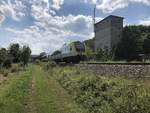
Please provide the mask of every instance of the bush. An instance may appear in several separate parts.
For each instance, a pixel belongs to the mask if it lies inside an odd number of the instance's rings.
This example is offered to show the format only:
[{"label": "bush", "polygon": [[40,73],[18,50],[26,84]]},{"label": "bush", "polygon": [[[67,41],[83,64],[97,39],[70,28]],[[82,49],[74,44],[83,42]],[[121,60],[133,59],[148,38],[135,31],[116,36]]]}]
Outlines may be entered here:
[{"label": "bush", "polygon": [[4,62],[3,66],[6,68],[10,68],[12,64],[12,60],[9,58],[7,58]]},{"label": "bush", "polygon": [[57,66],[58,65],[54,62],[52,61],[48,61],[50,62],[44,63],[44,68],[47,70],[51,69]]},{"label": "bush", "polygon": [[11,70],[12,73],[19,72],[19,66],[17,64],[13,64],[15,65],[12,65]]},{"label": "bush", "polygon": [[65,67],[66,68],[54,68],[52,72],[53,75],[64,88],[72,95],[76,102],[83,106],[85,108],[91,113],[150,113],[150,95],[148,91],[147,93],[147,87],[145,87],[133,81],[129,81],[124,79],[117,79],[102,77],[98,77],[89,73],[86,73],[78,69]]},{"label": "bush", "polygon": [[9,73],[9,71],[5,69],[2,69],[1,72],[4,77],[7,77]]},{"label": "bush", "polygon": [[38,65],[41,63],[39,59],[38,59],[34,62]]}]

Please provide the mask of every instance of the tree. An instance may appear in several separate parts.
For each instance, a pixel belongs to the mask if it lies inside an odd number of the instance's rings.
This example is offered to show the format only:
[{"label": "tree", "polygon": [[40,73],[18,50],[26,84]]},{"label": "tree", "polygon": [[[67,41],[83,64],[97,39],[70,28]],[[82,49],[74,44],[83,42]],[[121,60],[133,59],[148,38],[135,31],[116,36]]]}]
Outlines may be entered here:
[{"label": "tree", "polygon": [[10,46],[8,50],[10,56],[11,56],[14,63],[18,63],[20,60],[20,55],[21,53],[19,44],[14,44],[10,45]]},{"label": "tree", "polygon": [[114,59],[111,57],[113,57],[112,53],[111,49],[110,51],[106,46],[104,49],[100,49],[96,52],[95,57],[96,55],[96,60],[102,61],[106,61]]},{"label": "tree", "polygon": [[85,52],[87,60],[91,60],[94,59],[95,54],[94,53],[89,47],[86,47],[86,51]]},{"label": "tree", "polygon": [[26,65],[27,65],[29,61],[31,53],[31,49],[27,46],[23,46],[21,53],[21,60],[25,66]]},{"label": "tree", "polygon": [[1,48],[0,51],[0,67],[3,65],[7,57],[7,50],[5,48]]},{"label": "tree", "polygon": [[122,60],[126,59],[127,60],[134,60],[138,59],[139,55],[139,54],[143,54],[143,44],[144,38],[143,40],[144,34],[148,32],[149,31],[144,29],[148,29],[148,28],[141,26],[127,26],[125,27],[124,28],[123,33],[123,37],[121,41],[118,45],[115,55],[116,55],[116,59]]},{"label": "tree", "polygon": [[150,33],[144,41],[143,47],[145,55],[146,54],[150,54]]}]

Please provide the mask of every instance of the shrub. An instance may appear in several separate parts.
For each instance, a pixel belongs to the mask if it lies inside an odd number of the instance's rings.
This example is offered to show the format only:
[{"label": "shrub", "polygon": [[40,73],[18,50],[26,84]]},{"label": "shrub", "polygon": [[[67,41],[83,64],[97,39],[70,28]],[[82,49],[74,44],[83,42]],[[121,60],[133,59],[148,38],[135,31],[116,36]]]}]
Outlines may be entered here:
[{"label": "shrub", "polygon": [[3,76],[6,77],[8,76],[9,72],[8,70],[4,70],[3,72]]},{"label": "shrub", "polygon": [[46,62],[45,69],[48,70],[57,66],[57,64],[55,62],[51,61],[50,60],[47,64]]},{"label": "shrub", "polygon": [[12,64],[12,60],[9,58],[7,58],[4,62],[3,66],[6,68],[10,68]]},{"label": "shrub", "polygon": [[38,59],[34,61],[36,62],[35,63],[38,65],[40,64],[40,60]]},{"label": "shrub", "polygon": [[19,70],[19,65],[15,64],[13,66],[12,64],[11,71],[13,73],[20,71]]},{"label": "shrub", "polygon": [[150,97],[149,92],[146,91],[146,87],[144,87],[140,84],[137,83],[133,81],[128,82],[130,81],[124,79],[114,78],[116,79],[104,77],[98,77],[90,73],[84,74],[86,73],[82,71],[75,68],[70,68],[67,67],[63,68],[54,68],[52,72],[53,75],[64,88],[72,95],[76,102],[83,106],[85,108],[91,113],[150,113]]}]

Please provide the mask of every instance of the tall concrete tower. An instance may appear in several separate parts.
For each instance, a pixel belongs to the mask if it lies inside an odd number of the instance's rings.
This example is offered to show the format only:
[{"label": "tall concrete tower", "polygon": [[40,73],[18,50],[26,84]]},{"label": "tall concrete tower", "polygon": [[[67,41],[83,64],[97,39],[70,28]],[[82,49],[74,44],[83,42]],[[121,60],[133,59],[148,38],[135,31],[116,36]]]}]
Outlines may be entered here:
[{"label": "tall concrete tower", "polygon": [[97,49],[101,49],[108,48],[110,50],[114,49],[116,46],[120,41],[122,37],[123,27],[123,17],[113,16],[115,15],[111,15],[107,17],[106,18],[99,22],[94,25],[95,37],[95,51],[99,50]]}]

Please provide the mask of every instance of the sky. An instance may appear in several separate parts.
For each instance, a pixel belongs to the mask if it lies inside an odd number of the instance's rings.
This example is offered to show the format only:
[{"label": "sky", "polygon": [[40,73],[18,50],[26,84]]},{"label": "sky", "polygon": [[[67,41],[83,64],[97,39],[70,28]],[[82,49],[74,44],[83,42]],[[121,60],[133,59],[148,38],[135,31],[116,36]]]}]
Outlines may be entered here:
[{"label": "sky", "polygon": [[94,36],[93,31],[93,10],[96,3],[96,22],[97,22],[110,15],[115,15],[119,16],[124,17],[124,25],[150,25],[150,0],[0,0],[0,47],[8,47],[12,43],[18,43],[21,45],[28,45],[32,50],[32,54],[38,54],[44,51],[50,54],[55,50],[59,49],[64,43],[69,43],[73,41],[78,41],[76,40],[83,41],[91,38]]}]

